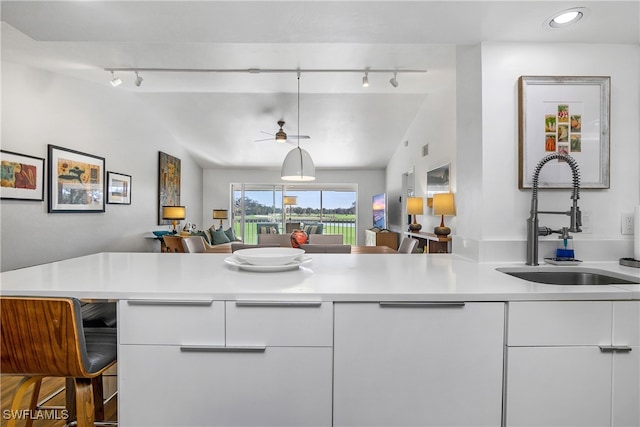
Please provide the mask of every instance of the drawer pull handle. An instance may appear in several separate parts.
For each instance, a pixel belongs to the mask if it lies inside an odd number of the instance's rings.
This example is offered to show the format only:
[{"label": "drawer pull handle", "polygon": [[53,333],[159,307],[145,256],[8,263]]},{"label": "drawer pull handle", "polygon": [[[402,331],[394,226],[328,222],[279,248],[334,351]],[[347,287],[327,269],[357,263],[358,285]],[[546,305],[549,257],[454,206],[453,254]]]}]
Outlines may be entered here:
[{"label": "drawer pull handle", "polygon": [[606,353],[617,352],[622,353],[631,352],[632,348],[629,346],[599,346],[601,352]]},{"label": "drawer pull handle", "polygon": [[322,303],[321,301],[236,301],[235,303],[237,307],[321,307]]},{"label": "drawer pull handle", "polygon": [[126,304],[133,306],[211,306],[214,300],[128,300]]},{"label": "drawer pull handle", "polygon": [[380,307],[386,307],[425,308],[461,308],[465,306],[465,302],[417,302],[402,301],[398,302],[379,302]]},{"label": "drawer pull handle", "polygon": [[185,352],[195,352],[218,353],[262,353],[266,351],[266,346],[218,346],[196,345],[185,345],[180,347],[180,351]]}]

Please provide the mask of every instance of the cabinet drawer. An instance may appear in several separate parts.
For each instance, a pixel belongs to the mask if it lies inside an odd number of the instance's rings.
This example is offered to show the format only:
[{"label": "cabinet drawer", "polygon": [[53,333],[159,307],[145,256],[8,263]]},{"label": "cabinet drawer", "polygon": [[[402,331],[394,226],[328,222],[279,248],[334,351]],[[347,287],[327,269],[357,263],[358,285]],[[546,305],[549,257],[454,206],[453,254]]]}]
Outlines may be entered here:
[{"label": "cabinet drawer", "polygon": [[152,344],[175,345],[185,344],[204,345],[224,345],[224,301],[173,301],[151,300],[121,300],[119,304],[119,338],[121,344]]},{"label": "cabinet drawer", "polygon": [[232,346],[254,345],[271,346],[332,346],[333,337],[333,306],[331,302],[263,301],[227,301],[227,345]]},{"label": "cabinet drawer", "polygon": [[122,426],[184,426],[242,426],[315,427],[331,425],[332,403],[332,350],[328,348],[292,347],[270,347],[261,352],[231,351],[226,352],[208,351],[185,352],[176,346],[123,346],[118,356],[120,365],[119,380],[122,385],[119,394],[118,421]]},{"label": "cabinet drawer", "polygon": [[611,301],[555,301],[551,302],[513,302],[508,304],[508,329],[507,346],[548,346],[561,345],[565,346],[578,345],[606,345],[611,343],[612,319],[613,306]]}]

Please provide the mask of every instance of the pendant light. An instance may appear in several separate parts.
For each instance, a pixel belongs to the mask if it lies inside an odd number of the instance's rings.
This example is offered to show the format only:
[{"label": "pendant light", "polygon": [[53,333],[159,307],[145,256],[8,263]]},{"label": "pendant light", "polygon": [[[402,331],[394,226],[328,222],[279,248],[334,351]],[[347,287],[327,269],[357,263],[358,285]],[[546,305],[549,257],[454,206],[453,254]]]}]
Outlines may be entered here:
[{"label": "pendant light", "polygon": [[[315,180],[315,167],[312,159],[309,153],[305,150],[300,148],[300,138],[298,138],[297,147],[291,150],[286,156],[282,165],[281,174],[281,179],[288,181],[311,181]],[[297,99],[298,106],[297,110],[298,118],[298,135],[300,135],[300,70],[297,73],[298,84]]]}]

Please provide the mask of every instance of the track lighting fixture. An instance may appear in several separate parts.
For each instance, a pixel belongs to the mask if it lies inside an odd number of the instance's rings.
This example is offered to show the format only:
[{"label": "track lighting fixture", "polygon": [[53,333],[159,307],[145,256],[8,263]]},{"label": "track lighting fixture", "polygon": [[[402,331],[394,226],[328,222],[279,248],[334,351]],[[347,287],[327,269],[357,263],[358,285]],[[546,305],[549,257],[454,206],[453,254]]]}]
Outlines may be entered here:
[{"label": "track lighting fixture", "polygon": [[121,80],[115,77],[114,72],[132,72],[136,74],[135,85],[139,88],[144,80],[139,74],[140,72],[163,73],[247,73],[252,74],[285,73],[294,73],[298,74],[305,73],[363,73],[362,82],[363,87],[369,87],[368,73],[393,73],[393,77],[389,81],[394,88],[398,86],[397,75],[403,73],[427,73],[426,69],[373,69],[369,68],[353,69],[262,69],[258,68],[238,69],[220,69],[198,68],[148,68],[142,67],[132,68],[108,67],[103,70],[111,73],[112,77],[111,83],[115,87],[121,84]]},{"label": "track lighting fixture", "polygon": [[122,80],[120,78],[116,77],[114,71],[111,71],[111,74],[112,78],[110,81],[111,85],[114,87],[115,87],[119,86],[122,82]]},{"label": "track lighting fixture", "polygon": [[395,88],[397,88],[399,84],[397,80],[397,72],[394,72],[394,73],[393,77],[389,80],[390,84]]},{"label": "track lighting fixture", "polygon": [[365,74],[363,78],[362,79],[362,86],[366,88],[367,87],[369,87],[368,75],[368,71],[365,71]]}]

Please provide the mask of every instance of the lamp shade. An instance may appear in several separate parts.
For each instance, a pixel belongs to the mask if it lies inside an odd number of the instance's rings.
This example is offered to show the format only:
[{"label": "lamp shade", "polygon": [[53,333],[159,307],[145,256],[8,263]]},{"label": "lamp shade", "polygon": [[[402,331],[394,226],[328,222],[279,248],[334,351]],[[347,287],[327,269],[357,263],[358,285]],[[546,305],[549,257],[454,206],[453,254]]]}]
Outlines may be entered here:
[{"label": "lamp shade", "polygon": [[456,214],[454,199],[454,193],[438,193],[434,194],[433,201],[433,215],[441,215],[452,216]]},{"label": "lamp shade", "polygon": [[424,211],[423,210],[423,198],[419,197],[409,197],[407,200],[407,214],[412,215],[422,215]]},{"label": "lamp shade", "polygon": [[162,206],[162,213],[163,219],[168,220],[184,220],[186,217],[186,210],[185,206]]},{"label": "lamp shade", "polygon": [[214,209],[213,212],[213,219],[218,219],[222,220],[224,219],[228,219],[228,211],[225,209]]},{"label": "lamp shade", "polygon": [[296,205],[297,203],[297,196],[285,196],[283,199],[283,204],[286,205]]},{"label": "lamp shade", "polygon": [[287,155],[284,160],[281,171],[281,179],[289,181],[310,181],[315,180],[315,167],[312,158],[306,150],[296,147],[291,150]]}]

